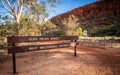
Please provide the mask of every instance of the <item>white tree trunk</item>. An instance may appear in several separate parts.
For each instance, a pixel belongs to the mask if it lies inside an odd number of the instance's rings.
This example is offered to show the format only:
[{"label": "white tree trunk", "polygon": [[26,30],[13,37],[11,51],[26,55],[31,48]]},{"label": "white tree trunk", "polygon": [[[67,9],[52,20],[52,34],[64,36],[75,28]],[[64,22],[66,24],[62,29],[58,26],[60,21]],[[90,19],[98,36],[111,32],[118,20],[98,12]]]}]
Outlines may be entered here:
[{"label": "white tree trunk", "polygon": [[[14,18],[17,24],[21,23],[20,22],[20,18],[22,13],[23,7],[23,1],[19,2],[20,1],[16,0],[17,2],[17,8],[19,9],[15,10],[14,11],[14,7],[10,4],[9,0],[3,0],[5,1],[1,0],[0,1],[2,5],[5,9],[6,10],[12,15],[13,15]],[[17,12],[16,13],[16,11],[17,11]]]}]

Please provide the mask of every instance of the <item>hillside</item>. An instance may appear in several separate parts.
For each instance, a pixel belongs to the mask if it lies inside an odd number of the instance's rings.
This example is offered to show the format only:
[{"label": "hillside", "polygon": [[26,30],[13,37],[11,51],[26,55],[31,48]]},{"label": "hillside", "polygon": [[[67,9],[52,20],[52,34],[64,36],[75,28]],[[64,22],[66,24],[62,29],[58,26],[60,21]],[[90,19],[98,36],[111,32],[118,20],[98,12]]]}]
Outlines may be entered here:
[{"label": "hillside", "polygon": [[120,0],[100,0],[98,1],[97,1],[93,3],[80,7],[65,13],[59,15],[52,18],[51,19],[52,22],[57,25],[60,26],[60,25],[64,19],[67,19],[70,15],[74,15],[78,17],[79,20],[78,21],[79,25],[83,27],[83,28],[96,27],[94,28],[99,27],[104,27],[108,26],[106,27],[111,27],[117,24],[115,23],[118,22],[120,19]]}]

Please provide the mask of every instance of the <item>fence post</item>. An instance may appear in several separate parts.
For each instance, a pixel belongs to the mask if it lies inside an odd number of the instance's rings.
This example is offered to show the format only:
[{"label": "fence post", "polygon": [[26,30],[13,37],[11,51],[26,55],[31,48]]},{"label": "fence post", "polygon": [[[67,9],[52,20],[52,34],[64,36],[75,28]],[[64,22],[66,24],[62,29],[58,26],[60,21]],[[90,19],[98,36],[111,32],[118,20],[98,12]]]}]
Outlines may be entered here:
[{"label": "fence post", "polygon": [[92,38],[94,38],[93,41],[93,47],[95,47],[95,36]]},{"label": "fence post", "polygon": [[106,47],[106,39],[104,35],[104,50]]},{"label": "fence post", "polygon": [[113,46],[113,37],[112,35],[111,44],[111,49]]},{"label": "fence post", "polygon": [[84,47],[86,43],[85,35],[84,38]]}]

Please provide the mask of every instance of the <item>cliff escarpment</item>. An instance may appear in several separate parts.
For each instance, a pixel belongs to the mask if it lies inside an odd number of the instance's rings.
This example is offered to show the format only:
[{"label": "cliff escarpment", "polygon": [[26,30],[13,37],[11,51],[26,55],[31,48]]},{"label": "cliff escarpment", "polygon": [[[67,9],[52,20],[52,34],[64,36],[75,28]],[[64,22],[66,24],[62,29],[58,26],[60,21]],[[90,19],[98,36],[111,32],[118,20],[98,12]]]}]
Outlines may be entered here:
[{"label": "cliff escarpment", "polygon": [[77,8],[65,13],[59,15],[52,18],[51,19],[52,22],[57,25],[60,26],[61,22],[65,19],[66,19],[71,15],[73,15],[77,17],[78,18],[78,22],[80,26],[85,27],[99,27],[108,26],[110,27],[115,25],[116,23],[120,18],[120,0],[99,0],[101,1],[97,1],[93,3]]}]

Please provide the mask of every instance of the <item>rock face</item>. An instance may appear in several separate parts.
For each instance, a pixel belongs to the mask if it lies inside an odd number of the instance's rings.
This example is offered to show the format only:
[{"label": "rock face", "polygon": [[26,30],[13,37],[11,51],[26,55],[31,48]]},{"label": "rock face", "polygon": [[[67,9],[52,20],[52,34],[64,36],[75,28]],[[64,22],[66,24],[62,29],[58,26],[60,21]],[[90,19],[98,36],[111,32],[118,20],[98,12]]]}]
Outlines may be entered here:
[{"label": "rock face", "polygon": [[103,26],[108,25],[106,26],[111,26],[115,24],[114,22],[116,21],[116,17],[118,19],[120,19],[120,0],[101,0],[97,1],[93,3],[80,7],[70,11],[54,17],[52,18],[51,19],[52,22],[59,26],[63,19],[67,19],[70,15],[74,15],[77,16],[79,20],[77,21],[79,22],[81,26],[87,27],[92,26]]}]

